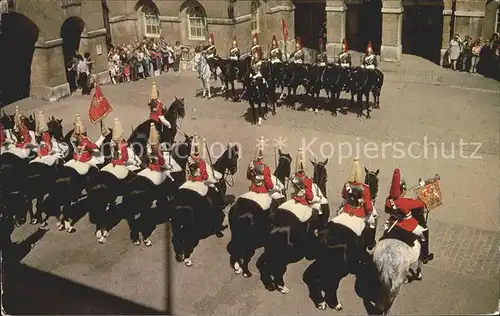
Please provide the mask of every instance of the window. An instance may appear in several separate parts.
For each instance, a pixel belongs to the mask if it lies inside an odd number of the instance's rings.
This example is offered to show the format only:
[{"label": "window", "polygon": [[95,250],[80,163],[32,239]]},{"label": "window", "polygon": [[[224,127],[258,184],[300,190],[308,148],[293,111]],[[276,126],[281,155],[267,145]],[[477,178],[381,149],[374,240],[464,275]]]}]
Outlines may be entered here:
[{"label": "window", "polygon": [[160,35],[160,22],[159,17],[157,12],[154,8],[148,7],[144,7],[143,10],[143,16],[145,28],[145,35],[149,37],[159,37]]},{"label": "window", "polygon": [[192,7],[188,9],[188,18],[189,38],[192,39],[202,40],[206,39],[207,33],[207,29],[206,18],[204,10],[201,6],[197,5]]},{"label": "window", "polygon": [[252,35],[258,33],[259,33],[259,5],[258,1],[253,0],[251,4],[251,25]]},{"label": "window", "polygon": [[498,8],[496,12],[496,19],[495,28],[495,32],[498,33],[500,32],[500,8]]}]

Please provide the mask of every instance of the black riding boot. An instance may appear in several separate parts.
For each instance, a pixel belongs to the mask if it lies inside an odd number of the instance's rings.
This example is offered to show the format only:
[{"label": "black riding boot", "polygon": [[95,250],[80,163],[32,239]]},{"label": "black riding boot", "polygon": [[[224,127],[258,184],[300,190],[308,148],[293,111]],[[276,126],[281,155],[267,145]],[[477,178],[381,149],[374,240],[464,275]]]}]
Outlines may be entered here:
[{"label": "black riding boot", "polygon": [[434,255],[433,253],[429,253],[429,231],[427,230],[423,232],[423,234],[425,239],[423,242],[422,240],[421,251],[420,257],[423,263],[426,264],[430,261],[434,259]]},{"label": "black riding boot", "polygon": [[366,227],[366,235],[365,240],[366,250],[368,251],[372,251],[374,248],[376,244],[376,239],[375,241],[376,235],[376,228],[374,228]]}]

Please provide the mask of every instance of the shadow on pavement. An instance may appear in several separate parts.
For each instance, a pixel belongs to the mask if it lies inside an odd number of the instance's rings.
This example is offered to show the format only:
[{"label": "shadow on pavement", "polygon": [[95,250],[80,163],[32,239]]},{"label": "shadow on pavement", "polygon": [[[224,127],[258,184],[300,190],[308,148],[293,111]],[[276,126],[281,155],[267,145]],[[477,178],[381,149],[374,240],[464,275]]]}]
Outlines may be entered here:
[{"label": "shadow on pavement", "polygon": [[138,315],[142,314],[155,315],[168,313],[168,309],[164,311],[160,311],[140,305],[68,280],[18,263],[4,264],[3,278],[3,306],[7,314],[14,315],[18,314],[25,315],[55,315],[102,314],[106,315],[113,314],[127,315],[132,314]]}]

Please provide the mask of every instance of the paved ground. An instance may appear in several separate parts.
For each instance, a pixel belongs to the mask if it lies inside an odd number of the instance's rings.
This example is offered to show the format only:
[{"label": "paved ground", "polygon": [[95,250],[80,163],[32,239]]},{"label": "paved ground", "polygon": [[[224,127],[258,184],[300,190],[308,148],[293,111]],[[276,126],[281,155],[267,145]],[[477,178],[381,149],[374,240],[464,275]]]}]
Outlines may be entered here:
[{"label": "paved ground", "polygon": [[[500,242],[498,210],[499,102],[499,84],[495,81],[442,69],[420,58],[406,56],[403,64],[381,64],[386,77],[381,98],[381,109],[372,111],[372,119],[358,118],[351,113],[333,118],[327,110],[317,114],[281,108],[260,127],[250,125],[246,120],[248,104],[227,102],[218,97],[208,101],[194,96],[199,84],[193,73],[170,74],[136,83],[103,86],[103,91],[116,110],[106,121],[110,124],[114,115],[119,116],[127,132],[148,116],[147,102],[154,79],[166,104],[176,96],[186,98],[187,116],[180,129],[187,133],[197,132],[208,139],[209,143],[234,141],[242,145],[241,169],[245,168],[252,157],[255,139],[263,135],[271,139],[282,137],[288,138],[284,150],[295,155],[297,148],[310,144],[309,156],[313,153],[321,159],[321,149],[329,158],[328,196],[332,206],[338,205],[340,187],[347,177],[352,157],[359,155],[362,163],[371,169],[380,169],[380,189],[377,207],[382,210],[383,198],[387,195],[393,168],[399,167],[410,186],[420,177],[426,178],[440,172],[444,204],[430,215],[431,247],[437,258],[425,267],[423,281],[404,286],[393,308],[393,313],[445,314],[470,314],[491,313],[497,309],[499,297]],[[309,262],[303,261],[290,266],[284,278],[293,291],[287,296],[266,292],[256,275],[248,280],[234,274],[229,266],[226,249],[230,231],[221,240],[214,237],[202,241],[192,256],[195,266],[188,268],[174,262],[170,274],[166,271],[166,247],[168,242],[164,225],[159,226],[153,235],[154,245],[149,248],[133,246],[128,239],[128,230],[125,222],[118,224],[106,245],[97,244],[85,216],[76,226],[78,232],[73,235],[58,232],[53,221],[49,230],[22,262],[27,265],[104,291],[158,310],[165,310],[167,277],[172,277],[173,312],[189,315],[204,315],[319,314],[310,301],[301,276]],[[17,104],[27,111],[42,108],[49,113],[63,118],[68,129],[76,112],[86,114],[90,100],[88,96],[76,96],[50,104],[25,99]],[[339,296],[347,314],[366,314],[361,300],[354,292],[354,277],[348,277],[341,284]],[[248,184],[240,169],[235,178],[235,185],[227,193],[237,196],[245,192]],[[14,240],[21,240],[37,229],[26,226],[14,232]],[[96,137],[99,132],[87,122],[90,135]],[[378,147],[378,151],[363,152],[364,146]],[[431,142],[437,143],[436,158],[432,147]],[[268,162],[273,160],[273,152],[268,150]],[[346,144],[351,144],[353,152],[349,153]],[[407,150],[404,158],[398,148]],[[221,154],[216,145],[213,155]],[[7,108],[7,112],[13,111],[13,105]],[[408,146],[414,158],[408,156]],[[332,145],[336,152],[330,154]]]}]

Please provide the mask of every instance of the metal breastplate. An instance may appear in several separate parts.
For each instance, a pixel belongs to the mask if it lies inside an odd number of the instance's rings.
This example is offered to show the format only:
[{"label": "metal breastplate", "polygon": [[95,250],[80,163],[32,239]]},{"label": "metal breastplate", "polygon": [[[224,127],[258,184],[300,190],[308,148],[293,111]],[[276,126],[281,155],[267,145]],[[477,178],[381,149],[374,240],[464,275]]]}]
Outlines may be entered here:
[{"label": "metal breastplate", "polygon": [[363,185],[357,185],[350,183],[349,185],[350,189],[350,193],[348,190],[347,195],[347,204],[351,206],[353,208],[360,208],[362,207],[364,203],[363,194],[363,189],[364,191]]},{"label": "metal breastplate", "polygon": [[230,50],[230,52],[229,56],[232,57],[236,57],[238,56],[239,48],[234,48]]},{"label": "metal breastplate", "polygon": [[189,174],[193,177],[197,177],[201,176],[201,172],[200,170],[198,161],[194,159],[190,158],[189,157],[188,164]]},{"label": "metal breastplate", "polygon": [[374,64],[375,59],[374,55],[370,55],[372,56],[367,56],[364,58],[364,62],[366,65],[370,65]]},{"label": "metal breastplate", "polygon": [[292,184],[294,189],[294,195],[301,198],[304,197],[305,197],[305,178],[294,177],[292,180]]},{"label": "metal breastplate", "polygon": [[120,143],[114,143],[113,147],[113,156],[115,160],[121,160],[123,157],[121,149]]},{"label": "metal breastplate", "polygon": [[261,66],[261,62],[259,61],[257,62],[256,62],[252,65],[252,69],[254,73],[259,73],[260,71]]}]

